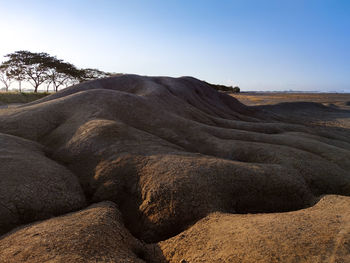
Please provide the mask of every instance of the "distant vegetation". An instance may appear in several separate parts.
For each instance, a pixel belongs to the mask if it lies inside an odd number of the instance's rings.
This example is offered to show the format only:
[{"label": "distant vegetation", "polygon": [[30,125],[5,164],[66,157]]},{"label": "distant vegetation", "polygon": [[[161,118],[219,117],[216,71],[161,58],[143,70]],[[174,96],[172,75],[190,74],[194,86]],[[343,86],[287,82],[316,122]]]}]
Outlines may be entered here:
[{"label": "distant vegetation", "polygon": [[[0,90],[8,92],[11,86],[14,82],[18,82],[18,91],[21,92],[15,95],[18,96],[22,91],[22,83],[24,82],[28,83],[33,87],[34,93],[38,92],[39,87],[45,85],[46,92],[52,91],[56,92],[60,89],[72,85],[86,81],[118,75],[117,73],[106,72],[92,68],[81,69],[70,63],[56,57],[43,52],[37,53],[22,50],[5,55],[5,60],[0,65],[0,83],[2,83],[4,87],[0,89]],[[220,85],[210,85],[218,91],[226,92],[239,93],[241,88],[237,87]]]},{"label": "distant vegetation", "polygon": [[31,92],[0,92],[0,105],[6,104],[17,103],[28,103],[44,97],[48,95],[50,95],[50,93],[44,92],[37,93]]},{"label": "distant vegetation", "polygon": [[37,93],[39,87],[45,84],[47,93],[51,89],[56,92],[60,88],[64,87],[85,81],[112,76],[114,73],[109,73],[96,69],[86,68],[88,69],[80,69],[70,63],[69,63],[43,52],[39,53],[35,53],[28,51],[16,51],[16,52],[5,55],[6,60],[0,64],[0,82],[5,86],[3,90],[8,91],[12,83],[16,81],[18,82],[18,89],[21,93],[21,85],[23,81],[30,83],[33,87],[35,93]]},{"label": "distant vegetation", "polygon": [[228,92],[238,93],[240,92],[240,88],[238,86],[232,87],[232,86],[216,85],[212,84],[211,86],[217,90],[219,91]]},{"label": "distant vegetation", "polygon": [[239,93],[240,92],[240,88],[237,86],[235,87],[233,87],[233,93]]}]

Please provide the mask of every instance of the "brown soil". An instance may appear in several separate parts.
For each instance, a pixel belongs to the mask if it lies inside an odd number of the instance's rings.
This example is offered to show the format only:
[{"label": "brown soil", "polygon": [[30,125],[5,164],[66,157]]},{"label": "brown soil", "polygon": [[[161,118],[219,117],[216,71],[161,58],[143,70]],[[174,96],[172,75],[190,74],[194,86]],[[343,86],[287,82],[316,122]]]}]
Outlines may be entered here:
[{"label": "brown soil", "polygon": [[55,218],[23,227],[15,230],[3,237],[0,241],[0,261],[3,262],[145,262],[139,257],[142,257],[145,249],[141,242],[132,237],[122,224],[121,215],[114,204],[110,202],[102,202],[89,207],[82,211]]},{"label": "brown soil", "polygon": [[[350,117],[349,111],[314,103],[292,103],[279,105],[247,106],[226,94],[217,92],[211,85],[192,78],[143,77],[134,75],[124,75],[77,85],[40,100],[14,108],[0,110],[0,156],[4,158],[0,173],[2,180],[0,194],[6,202],[0,204],[0,231],[7,234],[0,239],[0,248],[6,248],[5,258],[10,262],[70,261],[133,262],[140,260],[151,262],[257,262],[298,262],[299,256],[306,262],[328,262],[332,260],[347,260],[349,255],[348,214],[349,200],[350,190],[350,133],[347,124]],[[14,226],[66,213],[105,200],[113,201],[118,209],[110,202],[97,209],[108,209],[97,220],[91,208],[62,217],[51,219],[8,232]],[[313,244],[324,242],[325,246],[305,246],[303,253],[293,252],[293,248],[297,249],[298,238],[293,236],[299,226],[300,242]],[[326,233],[321,231],[322,227],[334,224],[334,228]],[[339,195],[327,198],[314,206],[323,195]],[[106,238],[105,231],[120,233]],[[42,233],[44,237],[30,236],[34,232]],[[328,251],[337,244],[335,255]],[[280,242],[287,244],[284,250],[279,249]],[[107,244],[100,247],[99,242],[106,239]],[[320,258],[315,261],[314,253],[320,253]],[[306,228],[313,229],[314,236],[307,232]],[[262,213],[258,215],[242,215],[248,213]],[[63,234],[54,234],[60,228]],[[118,235],[129,236],[120,240]],[[23,244],[26,252],[18,248]],[[87,241],[86,236],[91,236],[91,242]],[[256,250],[259,243],[262,250]]]},{"label": "brown soil", "polygon": [[311,102],[323,104],[324,106],[328,106],[343,109],[349,109],[350,103],[350,93],[282,93],[274,92],[270,93],[266,92],[243,92],[245,93],[233,94],[231,95],[236,98],[245,104],[250,106],[263,105],[269,105],[288,102]]},{"label": "brown soil", "polygon": [[349,246],[350,230],[350,197],[326,196],[318,203],[314,207],[293,212],[283,213],[238,215],[221,213],[210,214],[182,233],[170,239],[159,243],[159,249],[169,262],[181,262],[182,258],[189,262],[317,262],[350,262]]},{"label": "brown soil", "polygon": [[232,96],[238,99],[245,104],[251,106],[256,106],[263,109],[272,111],[282,113],[287,117],[289,121],[297,122],[310,123],[317,125],[337,127],[350,128],[350,121],[349,117],[350,105],[350,94],[332,93],[243,93],[239,94],[232,94]]}]

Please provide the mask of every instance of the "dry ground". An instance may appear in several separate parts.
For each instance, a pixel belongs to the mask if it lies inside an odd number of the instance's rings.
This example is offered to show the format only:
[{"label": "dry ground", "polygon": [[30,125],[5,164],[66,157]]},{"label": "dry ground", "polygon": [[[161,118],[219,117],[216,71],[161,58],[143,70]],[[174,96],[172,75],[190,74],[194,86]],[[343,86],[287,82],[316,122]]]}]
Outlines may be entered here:
[{"label": "dry ground", "polygon": [[[270,100],[264,95],[265,105],[246,106],[231,96],[218,92],[209,84],[190,77],[174,78],[125,75],[78,84],[35,102],[0,110],[0,235],[0,262],[249,262],[350,262],[350,148],[349,115],[347,95],[325,99],[322,94],[308,95],[296,102],[287,95],[269,94],[278,104],[265,103]],[[314,102],[304,102],[314,96],[320,100]]]},{"label": "dry ground", "polygon": [[339,93],[283,93],[253,92],[246,92],[238,94],[232,94],[232,96],[236,98],[248,106],[267,105],[282,103],[287,102],[313,102],[320,103],[324,105],[341,109],[346,109],[350,110],[350,94],[346,93],[345,94]]},{"label": "dry ground", "polygon": [[[282,113],[290,118],[288,120],[295,122],[301,122],[305,124],[310,123],[326,126],[340,127],[345,128],[350,128],[350,120],[349,116],[350,112],[350,94],[334,93],[290,93],[246,92],[248,93],[232,94],[230,95],[232,96],[249,106],[254,106],[273,111],[277,113]],[[313,107],[309,107],[310,103],[314,103]],[[324,106],[323,110],[320,110],[320,106]]]}]

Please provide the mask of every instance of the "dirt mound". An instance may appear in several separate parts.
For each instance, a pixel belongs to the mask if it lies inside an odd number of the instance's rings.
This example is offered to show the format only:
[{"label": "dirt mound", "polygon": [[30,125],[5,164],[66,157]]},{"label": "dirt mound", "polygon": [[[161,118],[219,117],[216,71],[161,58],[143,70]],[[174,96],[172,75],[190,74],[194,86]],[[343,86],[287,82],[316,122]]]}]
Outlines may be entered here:
[{"label": "dirt mound", "polygon": [[[125,225],[134,236],[147,242],[156,242],[167,239],[179,233],[212,212],[241,213],[282,212],[300,209],[313,205],[319,196],[327,194],[350,195],[350,133],[345,131],[288,123],[283,115],[259,108],[246,106],[230,96],[216,91],[211,85],[192,78],[143,77],[134,75],[124,75],[90,82],[74,86],[35,102],[15,108],[0,111],[0,132],[34,141],[43,146],[42,150],[49,161],[66,167],[78,180],[89,203],[110,200],[117,204],[123,216]],[[27,166],[27,171],[33,173],[39,168]],[[57,197],[47,197],[53,200]]]},{"label": "dirt mound", "polygon": [[182,233],[174,237],[156,244],[144,244],[133,237],[124,226],[121,214],[112,202],[106,202],[95,204],[81,211],[30,225],[16,229],[0,239],[0,262],[7,262],[138,262],[269,262],[348,262],[350,258],[350,250],[349,246],[350,238],[350,197],[326,196],[312,208],[287,213],[236,215],[217,212],[210,214]]},{"label": "dirt mound", "polygon": [[5,232],[17,225],[69,212],[80,208],[85,205],[85,198],[78,181],[74,175],[66,168],[47,158],[43,151],[43,147],[37,143],[13,136],[0,134],[0,160],[1,164],[0,169],[0,234]]},{"label": "dirt mound", "polygon": [[159,243],[160,261],[177,263],[183,260],[187,262],[275,262],[350,262],[350,197],[326,196],[314,207],[294,212],[274,214],[238,215],[218,213],[210,214],[182,233],[168,240]]},{"label": "dirt mound", "polygon": [[120,213],[112,202],[103,202],[91,206],[81,211],[23,227],[15,230],[0,240],[0,262],[92,262],[146,262],[142,258],[145,254],[145,249],[141,242],[132,237],[123,225]]}]

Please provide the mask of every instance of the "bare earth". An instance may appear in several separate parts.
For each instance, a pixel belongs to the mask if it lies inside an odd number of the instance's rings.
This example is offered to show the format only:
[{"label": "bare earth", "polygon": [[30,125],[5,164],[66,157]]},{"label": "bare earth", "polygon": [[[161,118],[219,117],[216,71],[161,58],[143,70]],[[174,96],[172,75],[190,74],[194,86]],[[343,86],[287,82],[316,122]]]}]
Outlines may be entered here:
[{"label": "bare earth", "polygon": [[174,78],[125,75],[76,85],[32,103],[0,109],[0,262],[283,262],[350,262],[350,94],[240,94],[230,95],[216,91],[214,86],[190,77]]},{"label": "bare earth", "polygon": [[[282,112],[290,117],[290,120],[298,122],[303,121],[328,126],[343,127],[350,128],[350,121],[349,117],[350,105],[350,94],[334,93],[266,93],[250,92],[238,94],[231,95],[243,103],[249,106],[267,106],[262,108],[270,109],[276,112]],[[316,103],[320,105],[314,105],[314,108],[323,106],[329,109],[326,111],[315,110],[309,107],[308,103]],[[292,107],[294,103],[297,107]],[[300,107],[303,103],[305,107]]]},{"label": "bare earth", "polygon": [[236,94],[232,95],[243,103],[249,106],[264,105],[269,105],[288,102],[313,102],[320,103],[326,106],[337,108],[350,110],[350,94],[348,93],[342,94],[344,93],[283,93],[253,92],[243,92],[245,93]]}]

